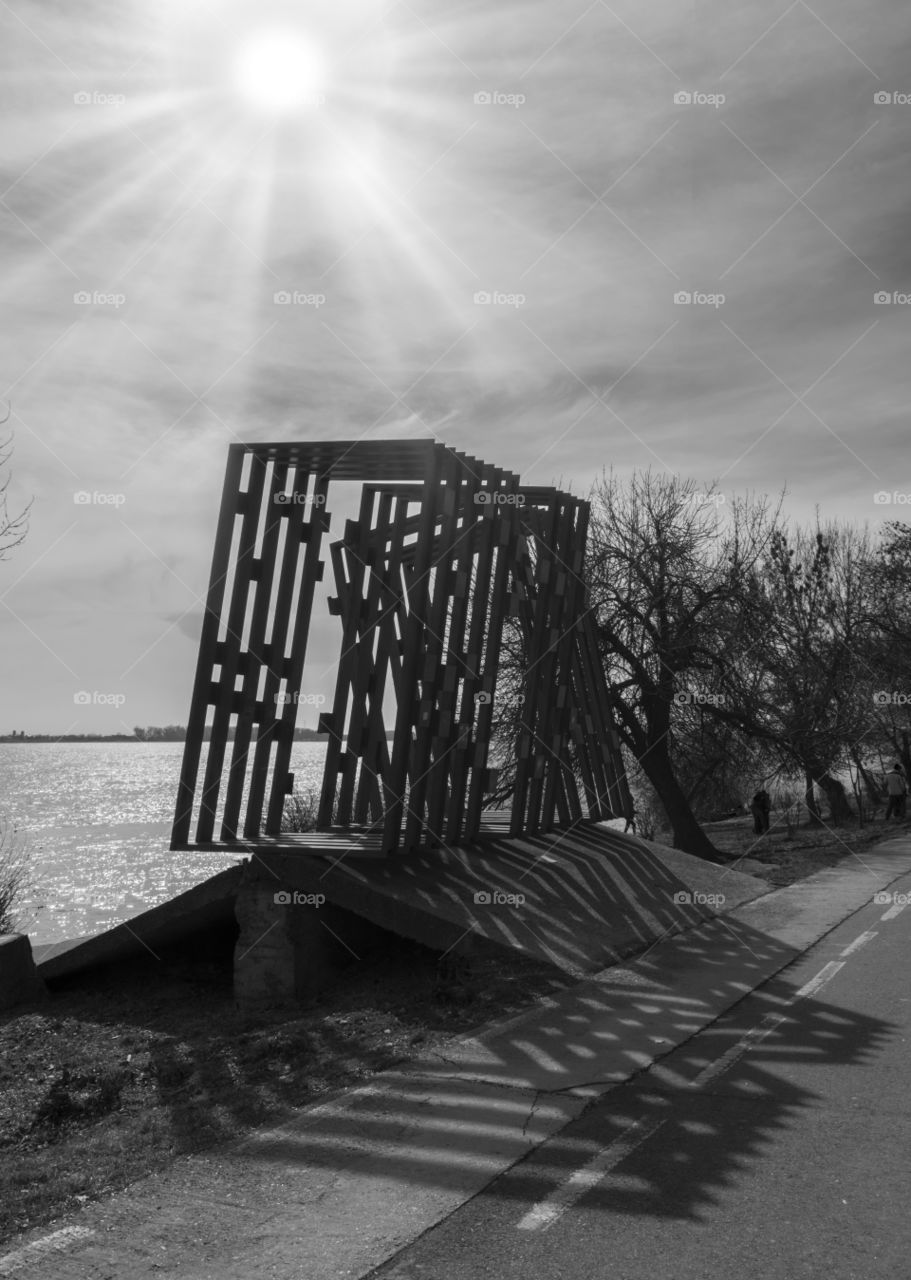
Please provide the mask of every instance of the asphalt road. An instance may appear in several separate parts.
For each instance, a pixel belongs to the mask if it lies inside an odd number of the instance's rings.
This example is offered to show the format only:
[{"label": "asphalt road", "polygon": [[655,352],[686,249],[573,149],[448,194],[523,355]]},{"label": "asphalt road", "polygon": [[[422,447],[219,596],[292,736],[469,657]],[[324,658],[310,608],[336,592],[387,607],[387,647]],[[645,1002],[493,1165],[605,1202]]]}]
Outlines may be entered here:
[{"label": "asphalt road", "polygon": [[605,1095],[574,1122],[372,1275],[388,1280],[476,1280],[480,1277],[555,1280],[805,1280],[892,1280],[911,1275],[911,909],[901,904],[902,892],[911,900],[911,876],[891,886],[897,905],[868,904],[722,1018],[650,1069]]}]

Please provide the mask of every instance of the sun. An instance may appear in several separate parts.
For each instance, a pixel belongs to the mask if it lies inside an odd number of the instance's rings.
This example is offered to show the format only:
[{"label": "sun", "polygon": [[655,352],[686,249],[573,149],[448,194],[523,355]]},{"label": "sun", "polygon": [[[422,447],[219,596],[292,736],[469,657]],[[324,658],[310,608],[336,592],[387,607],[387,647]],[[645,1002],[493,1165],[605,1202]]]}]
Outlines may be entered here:
[{"label": "sun", "polygon": [[254,34],[238,53],[235,69],[237,87],[250,104],[261,110],[279,113],[317,104],[321,101],[324,82],[324,63],[319,48],[295,30],[273,29]]}]

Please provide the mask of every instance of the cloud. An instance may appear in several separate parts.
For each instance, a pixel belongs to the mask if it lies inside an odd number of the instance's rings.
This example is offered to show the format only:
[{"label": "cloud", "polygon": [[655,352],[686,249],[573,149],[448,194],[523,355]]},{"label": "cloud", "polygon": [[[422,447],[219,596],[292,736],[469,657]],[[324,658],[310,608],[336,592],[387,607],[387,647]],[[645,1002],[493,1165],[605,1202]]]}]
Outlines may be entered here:
[{"label": "cloud", "polygon": [[[582,493],[602,467],[659,466],[775,494],[787,480],[793,514],[809,514],[816,503],[848,517],[871,516],[870,495],[900,456],[908,396],[907,307],[873,305],[876,289],[911,292],[907,163],[911,106],[874,104],[875,90],[902,90],[909,49],[903,6],[891,0],[819,15],[802,3],[775,11],[711,0],[692,6],[624,0],[570,14],[552,4],[395,7],[339,68],[331,111],[268,132],[232,99],[225,76],[234,32],[259,18],[258,7],[232,0],[216,32],[205,32],[200,10],[175,10],[150,33],[131,13],[32,4],[0,16],[0,58],[9,74],[8,121],[0,162],[7,205],[0,289],[7,337],[0,391],[16,413],[15,494],[37,496],[29,540],[3,568],[21,669],[51,688],[59,664],[40,642],[128,676],[139,721],[183,720],[228,445],[241,440],[432,436],[546,484],[558,476]],[[62,694],[45,707],[17,681],[7,692],[22,723],[55,727]],[[347,6],[300,8],[330,44],[359,25]],[[77,69],[76,88],[123,90],[124,107],[73,103],[74,79],[48,49]],[[122,506],[75,508],[73,491],[125,494]],[[675,304],[676,291],[726,295],[719,307]],[[673,103],[679,90],[726,95],[722,106]],[[315,652],[329,661],[335,633],[321,622]],[[475,102],[479,90],[525,100]],[[312,301],[275,302],[282,290]]]}]

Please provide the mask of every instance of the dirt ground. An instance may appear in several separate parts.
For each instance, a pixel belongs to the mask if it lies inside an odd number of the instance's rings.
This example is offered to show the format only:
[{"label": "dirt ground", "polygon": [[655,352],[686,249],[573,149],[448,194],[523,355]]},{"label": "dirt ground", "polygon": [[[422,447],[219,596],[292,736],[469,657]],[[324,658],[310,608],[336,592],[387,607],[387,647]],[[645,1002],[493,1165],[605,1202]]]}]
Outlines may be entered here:
[{"label": "dirt ground", "polygon": [[319,1002],[254,1022],[242,1020],[233,1003],[230,949],[218,964],[150,960],[127,970],[84,977],[52,991],[46,1001],[0,1014],[0,1243],[29,1227],[44,1224],[167,1163],[173,1156],[231,1138],[253,1127],[280,1120],[296,1108],[360,1081],[452,1036],[523,1009],[570,984],[571,978],[550,966],[519,956],[475,956],[469,972],[441,974],[436,952],[395,938],[382,952],[349,969]]}]

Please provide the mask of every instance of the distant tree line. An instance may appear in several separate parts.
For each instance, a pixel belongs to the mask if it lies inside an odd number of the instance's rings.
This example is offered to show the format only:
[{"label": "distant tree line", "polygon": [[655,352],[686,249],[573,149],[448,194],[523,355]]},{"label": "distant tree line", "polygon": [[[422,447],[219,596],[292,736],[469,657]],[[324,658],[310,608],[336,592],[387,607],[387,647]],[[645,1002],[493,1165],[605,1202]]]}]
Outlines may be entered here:
[{"label": "distant tree line", "polygon": [[144,727],[136,726],[134,730],[135,737],[141,742],[181,742],[185,740],[186,734],[186,726],[173,724],[164,726],[148,726]]},{"label": "distant tree line", "polygon": [[[107,742],[184,742],[186,737],[186,727],[181,725],[134,727],[133,734],[32,734],[14,730],[8,734],[0,734],[0,743],[41,743],[45,744],[66,743]],[[294,741],[326,741],[328,734],[304,728],[294,730]],[[232,741],[234,737],[233,726],[228,729],[227,740]],[[204,740],[209,742],[210,732],[208,728],[204,731]]]},{"label": "distant tree line", "polygon": [[[135,727],[134,734],[136,739],[143,742],[183,742],[186,738],[186,726],[182,725]],[[294,733],[294,741],[324,741],[328,735],[311,729],[296,729]],[[228,741],[233,740],[234,730],[233,726],[228,729],[227,736]],[[204,734],[204,740],[208,742],[210,735],[208,727]]]},{"label": "distant tree line", "polygon": [[14,731],[10,734],[0,735],[0,743],[5,744],[13,743],[54,745],[68,743],[76,743],[121,742],[131,743],[136,741],[134,736],[127,734],[113,734],[109,735],[95,734],[28,734],[24,731]]}]

